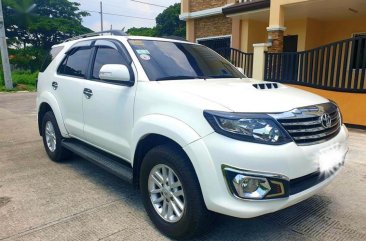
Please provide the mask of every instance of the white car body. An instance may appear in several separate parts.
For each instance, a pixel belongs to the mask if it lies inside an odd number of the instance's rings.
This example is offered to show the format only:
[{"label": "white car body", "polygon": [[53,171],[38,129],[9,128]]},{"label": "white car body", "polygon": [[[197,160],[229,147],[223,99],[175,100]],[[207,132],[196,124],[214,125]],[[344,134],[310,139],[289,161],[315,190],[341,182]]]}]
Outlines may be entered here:
[{"label": "white car body", "polygon": [[[239,169],[262,173],[271,173],[284,176],[291,180],[319,171],[319,156],[323,153],[337,151],[341,156],[342,163],[348,149],[347,144],[348,133],[343,123],[338,134],[330,140],[314,145],[297,145],[294,141],[281,145],[267,145],[232,139],[215,132],[203,115],[204,110],[210,110],[240,113],[274,113],[287,112],[297,108],[327,103],[329,100],[311,93],[281,84],[275,89],[255,89],[252,84],[267,82],[251,79],[223,79],[207,80],[201,79],[161,81],[150,81],[140,61],[129,44],[128,39],[149,39],[156,40],[156,38],[108,36],[107,38],[117,40],[125,46],[133,61],[132,67],[135,77],[135,82],[133,86],[112,85],[107,83],[90,81],[78,78],[59,76],[55,70],[68,49],[80,40],[72,41],[61,44],[64,48],[44,72],[39,74],[37,104],[38,110],[43,103],[47,103],[53,110],[62,136],[66,138],[75,138],[123,159],[134,167],[134,161],[139,141],[151,133],[158,134],[168,138],[180,145],[191,161],[199,181],[204,200],[208,210],[240,218],[250,218],[279,210],[299,202],[315,194],[330,182],[336,175],[330,177],[319,183],[289,197],[265,200],[247,200],[236,197],[229,189],[222,170],[223,165]],[[90,99],[84,98],[82,93],[84,88],[92,89],[94,94]],[[57,92],[51,87],[52,80],[58,80],[59,86]],[[106,39],[105,35],[90,39]],[[175,40],[159,39],[159,41],[179,41]]]}]

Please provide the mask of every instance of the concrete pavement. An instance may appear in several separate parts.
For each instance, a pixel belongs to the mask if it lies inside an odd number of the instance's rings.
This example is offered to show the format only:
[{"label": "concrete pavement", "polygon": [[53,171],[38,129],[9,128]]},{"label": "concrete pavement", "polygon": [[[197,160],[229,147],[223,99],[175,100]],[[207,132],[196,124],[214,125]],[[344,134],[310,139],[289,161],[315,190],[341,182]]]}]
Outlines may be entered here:
[{"label": "concrete pavement", "polygon": [[[0,240],[146,240],[167,240],[152,225],[143,208],[139,192],[119,179],[77,156],[65,163],[59,165],[49,160],[43,148],[41,138],[38,134],[35,109],[35,93],[0,93]],[[210,232],[197,240],[329,240],[366,240],[366,131],[350,130],[350,150],[345,167],[335,181],[317,195],[299,204],[279,212],[248,220],[244,220],[220,216]]]}]

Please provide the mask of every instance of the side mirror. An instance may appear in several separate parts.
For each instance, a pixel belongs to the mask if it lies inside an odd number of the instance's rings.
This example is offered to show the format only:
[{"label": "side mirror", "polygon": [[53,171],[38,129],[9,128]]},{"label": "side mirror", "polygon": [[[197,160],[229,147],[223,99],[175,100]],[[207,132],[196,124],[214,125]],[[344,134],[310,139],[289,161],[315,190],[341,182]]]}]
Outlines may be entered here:
[{"label": "side mirror", "polygon": [[131,85],[134,83],[131,81],[131,77],[128,69],[127,66],[118,64],[107,64],[102,66],[99,73],[99,78],[102,80],[106,80],[115,81],[123,83],[127,85]]},{"label": "side mirror", "polygon": [[240,67],[236,67],[238,71],[239,70],[242,74],[246,74],[244,72],[244,69]]}]

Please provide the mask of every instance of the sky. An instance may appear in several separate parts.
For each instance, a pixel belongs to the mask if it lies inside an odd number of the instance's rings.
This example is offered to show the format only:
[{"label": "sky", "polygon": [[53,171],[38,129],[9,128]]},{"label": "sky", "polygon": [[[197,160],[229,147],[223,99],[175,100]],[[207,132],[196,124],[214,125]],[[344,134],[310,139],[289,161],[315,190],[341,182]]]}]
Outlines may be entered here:
[{"label": "sky", "polygon": [[[155,17],[165,9],[161,7],[153,6],[136,2],[129,0],[102,0],[103,4],[103,12],[116,14],[133,16],[137,17],[148,18],[146,19],[131,18],[119,16],[114,16],[105,14],[103,18],[104,25],[104,30],[109,30],[112,24],[113,29],[122,29],[124,26],[126,30],[132,27],[152,27],[156,25]],[[95,31],[100,31],[101,27],[100,20],[100,14],[92,11],[90,16],[84,18],[82,24],[87,27]],[[80,8],[82,10],[86,10],[95,11],[99,12],[100,4],[100,0],[68,0],[71,1],[81,3]],[[138,0],[140,1],[165,6],[169,6],[181,1],[179,0]]]}]

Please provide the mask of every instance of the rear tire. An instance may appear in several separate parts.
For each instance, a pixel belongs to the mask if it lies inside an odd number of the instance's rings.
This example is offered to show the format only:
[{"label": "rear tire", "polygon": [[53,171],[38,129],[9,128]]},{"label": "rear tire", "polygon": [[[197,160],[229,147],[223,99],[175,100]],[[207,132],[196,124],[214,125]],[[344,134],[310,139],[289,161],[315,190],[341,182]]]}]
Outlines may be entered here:
[{"label": "rear tire", "polygon": [[154,148],[147,153],[143,160],[140,175],[140,187],[144,205],[148,215],[158,230],[167,236],[174,239],[188,239],[203,234],[210,225],[213,220],[214,214],[207,209],[204,202],[198,180],[193,167],[188,158],[183,152],[173,145],[162,145]]},{"label": "rear tire", "polygon": [[44,116],[42,120],[42,131],[43,143],[46,151],[50,159],[56,162],[61,162],[67,160],[72,154],[70,151],[62,147],[61,142],[63,138],[60,131],[55,117],[52,111],[48,111]]}]

